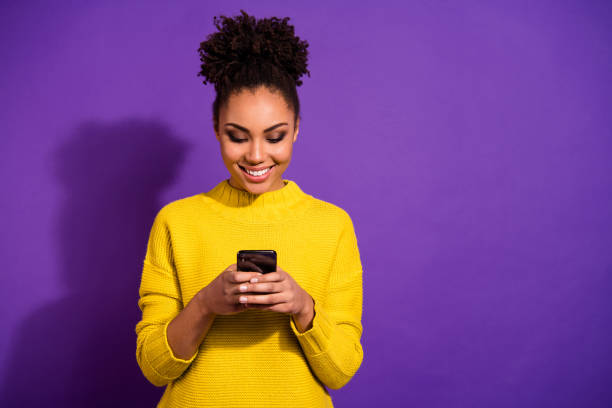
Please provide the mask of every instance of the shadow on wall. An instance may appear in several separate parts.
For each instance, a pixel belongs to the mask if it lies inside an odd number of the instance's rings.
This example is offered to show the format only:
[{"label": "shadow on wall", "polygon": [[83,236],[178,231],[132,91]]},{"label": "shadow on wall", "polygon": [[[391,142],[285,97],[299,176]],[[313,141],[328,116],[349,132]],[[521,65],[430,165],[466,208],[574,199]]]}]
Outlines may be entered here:
[{"label": "shadow on wall", "polygon": [[136,362],[136,339],[135,326],[142,316],[137,304],[138,291],[149,231],[156,213],[161,206],[159,193],[173,182],[191,146],[175,137],[165,125],[155,121],[126,120],[116,123],[106,124],[91,122],[82,124],[56,152],[52,159],[55,173],[65,188],[65,197],[56,224],[60,264],[58,268],[68,289],[65,296],[43,307],[23,321],[9,354],[7,383],[3,385],[4,406],[111,407],[155,406],[164,390],[149,383],[142,374]]}]

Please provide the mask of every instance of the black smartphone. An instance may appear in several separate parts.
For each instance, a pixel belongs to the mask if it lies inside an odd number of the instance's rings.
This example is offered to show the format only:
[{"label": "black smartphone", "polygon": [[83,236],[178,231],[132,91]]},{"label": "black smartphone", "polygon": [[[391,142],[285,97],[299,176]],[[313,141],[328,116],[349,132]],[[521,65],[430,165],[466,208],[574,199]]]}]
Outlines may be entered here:
[{"label": "black smartphone", "polygon": [[237,254],[237,271],[252,271],[259,272],[264,274],[276,271],[277,263],[277,255],[275,250],[240,250]]}]

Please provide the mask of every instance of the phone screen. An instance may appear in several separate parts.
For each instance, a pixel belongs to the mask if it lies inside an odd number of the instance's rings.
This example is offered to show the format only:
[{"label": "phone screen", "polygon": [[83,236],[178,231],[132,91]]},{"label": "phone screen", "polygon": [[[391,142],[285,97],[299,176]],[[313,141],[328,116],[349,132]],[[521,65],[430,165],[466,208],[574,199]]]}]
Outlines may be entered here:
[{"label": "phone screen", "polygon": [[237,267],[238,271],[252,271],[259,272],[264,274],[276,271],[277,253],[273,250],[240,250],[237,254]]}]

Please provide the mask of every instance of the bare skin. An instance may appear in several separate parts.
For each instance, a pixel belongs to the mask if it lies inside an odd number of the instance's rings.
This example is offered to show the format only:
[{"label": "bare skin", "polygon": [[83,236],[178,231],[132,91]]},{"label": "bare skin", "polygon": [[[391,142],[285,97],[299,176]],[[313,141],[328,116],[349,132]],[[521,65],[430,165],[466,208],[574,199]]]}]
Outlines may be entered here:
[{"label": "bare skin", "polygon": [[[247,90],[231,95],[226,106],[220,107],[218,129],[214,129],[220,148],[222,159],[230,174],[229,182],[233,187],[256,194],[283,188],[282,175],[291,161],[293,144],[297,138],[299,127],[299,119],[294,123],[294,112],[278,92],[271,92],[267,87],[259,87],[253,93]],[[311,329],[314,316],[314,302],[311,296],[295,282],[291,275],[278,266],[275,272],[263,275],[256,272],[236,271],[237,264],[232,264],[222,272],[208,285],[200,290],[168,326],[168,342],[176,357],[187,359],[193,356],[210,329],[216,315],[229,315],[252,309],[270,310],[291,315],[298,331],[303,332]],[[244,167],[251,169],[271,168],[269,176],[264,181],[254,182],[242,171]],[[247,301],[240,301],[242,295]]]},{"label": "bare skin", "polygon": [[[253,92],[246,90],[230,96],[226,106],[220,107],[218,129],[214,129],[223,161],[230,174],[229,182],[233,187],[256,194],[279,189],[283,187],[282,177],[292,158],[293,147],[299,132],[299,118],[294,122],[294,111],[288,107],[286,101],[280,93],[272,92],[263,86],[258,88]],[[253,181],[244,172],[241,167],[252,169],[271,168],[269,176],[264,181]]]},{"label": "bare skin", "polygon": [[258,275],[258,272],[236,272],[235,268],[229,267],[217,276],[212,282],[198,292],[178,315],[169,323],[167,330],[168,342],[175,356],[186,360],[193,356],[211,327],[216,315],[228,315],[238,313],[245,310],[244,306],[238,302],[237,296],[232,294],[236,289],[237,285]]},{"label": "bare skin", "polygon": [[[294,321],[299,332],[308,331],[312,326],[312,321],[314,317],[314,301],[310,295],[298,285],[296,281],[288,273],[278,266],[276,271],[266,274],[259,275],[251,278],[250,281],[240,284],[238,288],[239,300],[246,308],[250,308],[276,311],[281,313],[290,314]],[[266,294],[256,294],[262,292]]]},{"label": "bare skin", "polygon": [[257,272],[237,271],[237,264],[233,263],[208,285],[199,291],[188,304],[170,323],[167,331],[169,344],[176,357],[187,360],[194,355],[208,332],[216,315],[229,315],[239,313],[249,309],[271,310],[291,315],[298,331],[303,332],[311,328],[314,315],[314,302],[311,296],[298,285],[288,273],[277,266],[277,271],[263,275]]}]

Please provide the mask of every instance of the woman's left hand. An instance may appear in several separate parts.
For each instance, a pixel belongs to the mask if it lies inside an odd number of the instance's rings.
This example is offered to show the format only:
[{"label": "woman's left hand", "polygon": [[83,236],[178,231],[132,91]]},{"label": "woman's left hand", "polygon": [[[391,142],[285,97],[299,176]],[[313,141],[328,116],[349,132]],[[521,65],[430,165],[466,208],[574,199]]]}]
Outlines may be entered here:
[{"label": "woman's left hand", "polygon": [[303,289],[298,284],[289,274],[277,265],[276,271],[254,277],[249,282],[245,282],[238,287],[239,293],[245,293],[240,296],[240,302],[247,308],[270,310],[294,315],[297,317],[303,317],[312,315],[314,307],[314,302],[311,296]]}]

